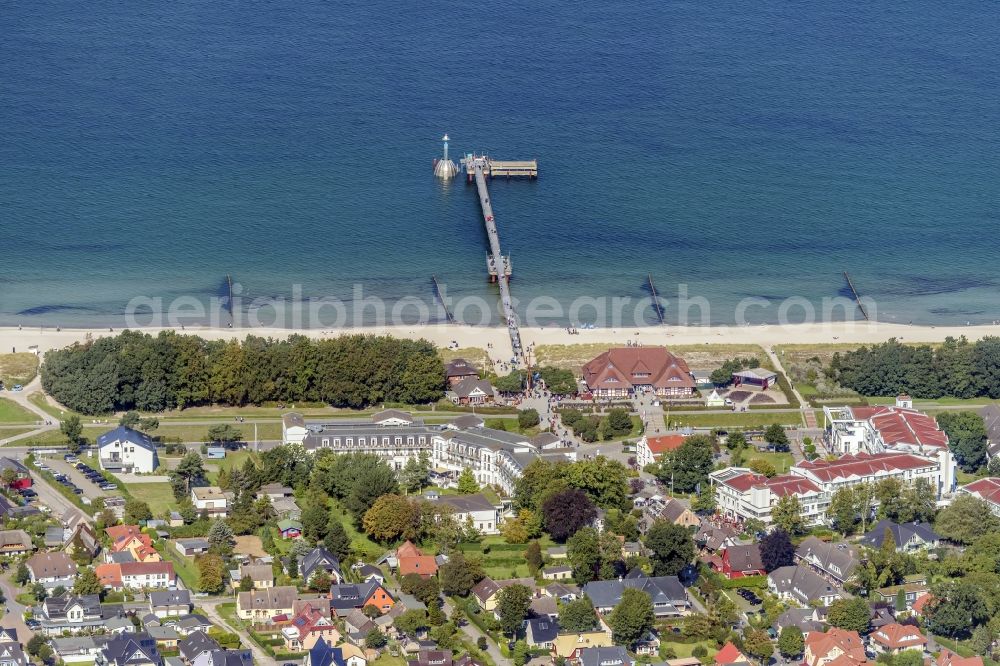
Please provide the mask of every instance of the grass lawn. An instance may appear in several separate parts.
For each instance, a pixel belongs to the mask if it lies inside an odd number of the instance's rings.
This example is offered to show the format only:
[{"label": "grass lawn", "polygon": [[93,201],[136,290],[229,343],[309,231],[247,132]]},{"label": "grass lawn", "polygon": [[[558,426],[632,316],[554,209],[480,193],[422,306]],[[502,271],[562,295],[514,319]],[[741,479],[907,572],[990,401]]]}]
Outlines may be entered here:
[{"label": "grass lawn", "polygon": [[39,421],[39,417],[18,404],[6,398],[0,398],[0,423],[25,424],[32,424]]},{"label": "grass lawn", "polygon": [[787,472],[794,463],[793,455],[788,452],[760,452],[753,450],[746,450],[746,459],[748,463],[754,459],[762,459],[772,464],[779,474]]},{"label": "grass lawn", "polygon": [[158,516],[162,514],[164,510],[173,510],[177,508],[177,504],[174,497],[169,483],[164,482],[160,483],[143,483],[127,484],[127,489],[130,495],[136,499],[147,503],[155,515]]},{"label": "grass lawn", "polygon": [[193,591],[198,589],[198,580],[199,576],[198,571],[193,559],[181,555],[176,549],[172,541],[166,543],[160,552],[166,559],[172,563],[177,574],[184,583],[187,588]]},{"label": "grass lawn", "polygon": [[[208,442],[208,429],[215,424],[207,422],[203,425],[172,425],[168,422],[161,422],[160,426],[150,434],[160,440],[179,440],[185,442]],[[277,422],[261,423],[256,425],[258,439],[280,439],[282,430],[281,423]],[[245,424],[235,424],[235,428],[241,432],[244,441],[252,441],[254,437],[254,424]]]},{"label": "grass lawn", "polygon": [[[61,409],[57,407],[49,402],[46,395],[42,392],[38,391],[30,394],[28,398],[30,402],[43,410],[51,416],[57,419],[61,419],[75,413],[70,410]],[[82,420],[89,417],[80,415]]]},{"label": "grass lawn", "polygon": [[[686,345],[668,346],[669,351],[684,358],[691,368],[704,369],[713,369],[721,366],[724,361],[736,357],[756,357],[764,367],[770,367],[770,361],[761,346],[748,344],[707,344],[705,345]],[[607,343],[586,343],[571,345],[539,345],[536,349],[537,364],[541,366],[552,366],[569,369],[579,375],[583,365],[613,346]]]},{"label": "grass lawn", "polygon": [[234,452],[228,451],[226,457],[221,460],[204,460],[207,479],[211,484],[216,484],[219,472],[224,469],[230,470],[236,467],[242,467],[246,460],[251,458],[254,454],[250,451],[242,449]]},{"label": "grass lawn", "polygon": [[[459,547],[465,554],[481,558],[484,570],[489,577],[496,579],[505,579],[513,577],[529,577],[530,575],[524,554],[528,544],[518,545],[511,545],[506,543],[501,535],[486,536],[478,543],[461,544]],[[554,544],[547,535],[538,540],[543,551]],[[488,547],[489,552],[485,552]]]},{"label": "grass lawn", "polygon": [[405,666],[405,660],[401,657],[393,657],[388,651],[384,651],[376,660],[369,662],[369,666]]},{"label": "grass lawn", "polygon": [[[935,399],[914,399],[914,407],[917,408],[937,406],[940,407],[955,407],[968,406],[970,409],[978,411],[977,408],[994,402],[996,401],[987,397],[965,399],[949,397],[944,397]],[[880,397],[867,397],[866,399],[870,404],[887,405],[895,405],[895,397]]]},{"label": "grass lawn", "polygon": [[[330,499],[330,511],[339,518],[347,534],[351,540],[352,547],[366,562],[370,558],[377,558],[385,553],[388,549],[371,540],[366,535],[355,528],[351,514],[343,508],[337,500]],[[280,534],[275,537],[275,543],[280,545],[281,539]],[[291,541],[287,541],[289,548],[291,547]]]},{"label": "grass lawn", "polygon": [[673,425],[697,427],[726,427],[763,428],[774,423],[799,427],[803,425],[801,413],[796,411],[780,412],[771,412],[755,410],[746,412],[700,413],[666,415]]},{"label": "grass lawn", "polygon": [[481,374],[485,371],[492,369],[488,353],[483,348],[471,348],[447,349],[439,349],[439,353],[445,364],[457,358],[461,358],[478,367]]},{"label": "grass lawn", "polygon": [[678,658],[686,658],[692,656],[692,652],[696,646],[701,645],[707,650],[707,657],[713,657],[717,651],[714,641],[704,641],[688,643],[683,643],[671,642],[668,640],[662,640],[661,646],[661,650],[668,648],[672,649]]},{"label": "grass lawn", "polygon": [[17,384],[26,385],[36,377],[38,366],[38,358],[35,354],[28,352],[0,354],[0,379],[8,388]]}]

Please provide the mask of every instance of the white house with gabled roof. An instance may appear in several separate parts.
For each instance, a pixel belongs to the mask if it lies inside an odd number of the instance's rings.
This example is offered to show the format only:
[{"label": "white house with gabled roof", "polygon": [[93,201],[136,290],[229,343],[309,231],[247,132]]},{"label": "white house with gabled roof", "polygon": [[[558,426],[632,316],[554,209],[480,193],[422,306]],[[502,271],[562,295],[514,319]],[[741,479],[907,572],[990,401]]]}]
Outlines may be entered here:
[{"label": "white house with gabled roof", "polygon": [[151,438],[146,434],[124,426],[120,426],[99,436],[97,442],[99,463],[102,469],[114,472],[135,473],[151,473],[157,469],[159,463],[155,445]]}]

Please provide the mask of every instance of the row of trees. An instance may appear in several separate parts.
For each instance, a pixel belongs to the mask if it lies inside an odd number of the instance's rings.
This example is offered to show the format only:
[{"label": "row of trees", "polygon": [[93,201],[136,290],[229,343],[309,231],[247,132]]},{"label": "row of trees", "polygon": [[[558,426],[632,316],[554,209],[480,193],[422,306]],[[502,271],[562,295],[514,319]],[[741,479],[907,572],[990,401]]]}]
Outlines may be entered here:
[{"label": "row of trees", "polygon": [[993,398],[1000,398],[1000,337],[985,337],[973,344],[963,337],[959,339],[949,338],[940,346],[918,345],[905,345],[894,339],[884,343],[834,355],[827,375],[842,386],[867,396],[893,396],[905,393],[920,398],[937,398],[945,396],[964,398],[987,396]]},{"label": "row of trees", "polygon": [[424,403],[441,399],[444,389],[444,368],[436,349],[430,342],[361,335],[319,340],[294,335],[284,340],[248,336],[242,341],[207,341],[199,337],[167,331],[154,336],[128,330],[115,337],[103,338],[48,353],[41,374],[44,389],[68,408],[87,415],[134,409],[149,412],[207,404],[243,405],[270,402],[320,402],[355,408],[385,402]]}]

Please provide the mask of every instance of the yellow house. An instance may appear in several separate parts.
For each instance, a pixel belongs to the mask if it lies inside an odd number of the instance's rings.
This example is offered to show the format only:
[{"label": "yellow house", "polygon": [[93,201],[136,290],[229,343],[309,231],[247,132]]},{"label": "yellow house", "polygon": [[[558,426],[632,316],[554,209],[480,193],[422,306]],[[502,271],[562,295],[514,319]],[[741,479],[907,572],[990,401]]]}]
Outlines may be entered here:
[{"label": "yellow house", "polygon": [[257,623],[269,623],[273,617],[283,614],[292,616],[294,603],[298,596],[297,588],[290,586],[278,586],[263,589],[243,592],[238,592],[236,610],[239,618]]},{"label": "yellow house", "polygon": [[563,658],[568,661],[577,659],[579,650],[596,647],[609,647],[613,645],[612,638],[608,632],[601,630],[597,630],[588,632],[571,634],[559,634],[553,642],[552,649],[553,659]]},{"label": "yellow house", "polygon": [[523,585],[533,590],[535,589],[535,581],[531,578],[524,578],[504,580],[499,582],[487,577],[486,577],[472,589],[472,593],[478,604],[484,611],[491,612],[495,610],[497,605],[497,596],[500,590],[511,585],[518,584]]}]

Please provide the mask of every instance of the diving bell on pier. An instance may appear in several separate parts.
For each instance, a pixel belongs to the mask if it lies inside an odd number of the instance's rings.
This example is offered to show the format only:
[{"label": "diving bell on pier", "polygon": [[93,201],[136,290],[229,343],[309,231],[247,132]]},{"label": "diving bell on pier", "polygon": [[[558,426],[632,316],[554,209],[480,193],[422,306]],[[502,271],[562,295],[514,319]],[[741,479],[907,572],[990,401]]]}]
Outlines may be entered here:
[{"label": "diving bell on pier", "polygon": [[459,171],[457,166],[453,161],[449,159],[448,150],[448,146],[449,138],[447,134],[442,138],[443,144],[443,158],[434,160],[434,175],[439,178],[444,179],[449,179],[455,177]]}]

